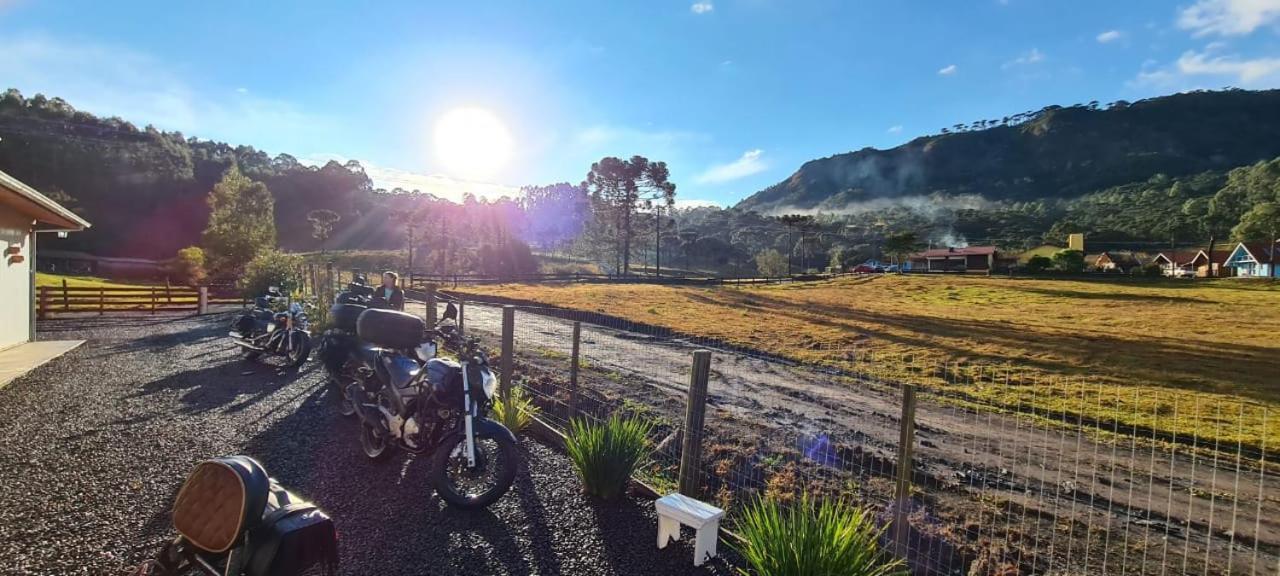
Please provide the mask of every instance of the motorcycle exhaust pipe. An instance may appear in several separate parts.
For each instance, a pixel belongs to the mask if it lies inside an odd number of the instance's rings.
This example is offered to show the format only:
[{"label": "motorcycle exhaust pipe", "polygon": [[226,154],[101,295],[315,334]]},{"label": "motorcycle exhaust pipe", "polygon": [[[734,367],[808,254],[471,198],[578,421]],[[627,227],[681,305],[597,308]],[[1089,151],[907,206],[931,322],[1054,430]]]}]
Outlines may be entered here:
[{"label": "motorcycle exhaust pipe", "polygon": [[245,340],[241,339],[232,339],[233,343],[243,348],[251,350],[260,352],[264,352],[265,348],[260,347],[253,344]]}]

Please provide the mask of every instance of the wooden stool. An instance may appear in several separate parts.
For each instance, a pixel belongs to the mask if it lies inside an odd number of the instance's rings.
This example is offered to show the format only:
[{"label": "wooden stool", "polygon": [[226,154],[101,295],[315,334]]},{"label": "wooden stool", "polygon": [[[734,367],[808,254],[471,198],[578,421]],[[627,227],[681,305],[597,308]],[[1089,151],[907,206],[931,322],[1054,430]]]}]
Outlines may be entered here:
[{"label": "wooden stool", "polygon": [[668,495],[656,501],[655,505],[658,516],[658,529],[657,544],[660,549],[665,548],[670,540],[680,540],[680,525],[691,526],[696,532],[694,558],[694,566],[701,566],[707,559],[715,557],[718,539],[718,530],[720,519],[725,515],[724,511],[711,505],[677,493]]}]

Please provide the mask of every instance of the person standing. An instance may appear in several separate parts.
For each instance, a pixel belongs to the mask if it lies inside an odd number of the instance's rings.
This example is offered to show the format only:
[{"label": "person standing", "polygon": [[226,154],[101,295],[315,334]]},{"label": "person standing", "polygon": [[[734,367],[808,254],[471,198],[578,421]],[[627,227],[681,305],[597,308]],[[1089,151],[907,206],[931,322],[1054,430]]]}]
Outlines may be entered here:
[{"label": "person standing", "polygon": [[385,271],[382,276],[382,285],[377,288],[373,296],[373,306],[403,311],[404,309],[404,292],[398,285],[398,274],[391,271]]}]

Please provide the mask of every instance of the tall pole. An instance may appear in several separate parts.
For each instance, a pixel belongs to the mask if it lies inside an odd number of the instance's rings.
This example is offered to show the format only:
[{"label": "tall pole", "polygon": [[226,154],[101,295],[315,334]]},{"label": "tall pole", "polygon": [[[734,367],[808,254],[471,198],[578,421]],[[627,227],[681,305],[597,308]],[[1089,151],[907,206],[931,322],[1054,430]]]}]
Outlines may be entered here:
[{"label": "tall pole", "polygon": [[661,207],[660,205],[656,207],[655,228],[655,277],[660,277],[661,269]]}]

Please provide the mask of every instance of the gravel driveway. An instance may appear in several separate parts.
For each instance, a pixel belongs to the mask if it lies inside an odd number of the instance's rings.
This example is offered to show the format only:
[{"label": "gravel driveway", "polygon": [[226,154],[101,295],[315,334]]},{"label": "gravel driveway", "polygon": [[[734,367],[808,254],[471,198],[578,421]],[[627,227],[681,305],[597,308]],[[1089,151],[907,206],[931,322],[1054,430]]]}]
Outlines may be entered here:
[{"label": "gravel driveway", "polygon": [[343,574],[727,574],[732,570],[720,560],[694,570],[687,541],[658,552],[654,547],[656,523],[650,502],[634,499],[609,507],[586,502],[567,458],[537,441],[523,440],[526,462],[513,491],[485,512],[459,512],[446,507],[425,487],[425,459],[400,457],[375,465],[359,452],[355,423],[337,416],[323,390],[321,372],[310,362],[301,373],[279,373],[269,362],[245,363],[224,338],[227,315],[199,318],[81,318],[42,323],[41,338],[87,338],[88,344],[0,388],[0,574],[117,574],[155,552],[170,532],[167,509],[188,470],[203,458],[242,452],[259,458],[271,474],[299,494],[316,502],[334,516],[339,532]]}]

